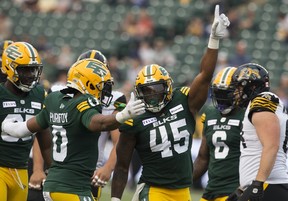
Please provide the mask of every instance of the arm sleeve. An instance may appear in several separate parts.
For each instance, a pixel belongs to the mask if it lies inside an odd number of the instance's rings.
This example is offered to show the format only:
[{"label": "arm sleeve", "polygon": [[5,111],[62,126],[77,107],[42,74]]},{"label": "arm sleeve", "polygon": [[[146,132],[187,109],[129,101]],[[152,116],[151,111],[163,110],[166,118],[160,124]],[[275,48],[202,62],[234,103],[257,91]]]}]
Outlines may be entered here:
[{"label": "arm sleeve", "polygon": [[49,115],[47,109],[45,107],[44,105],[44,107],[36,116],[36,120],[38,124],[39,124],[41,128],[45,129],[49,127],[49,121],[48,119]]},{"label": "arm sleeve", "polygon": [[248,117],[250,122],[251,122],[252,116],[254,112],[261,112],[266,111],[270,112],[275,113],[276,110],[278,105],[279,105],[279,98],[276,96],[272,94],[261,94],[257,96],[251,101],[251,103],[249,108],[249,112]]},{"label": "arm sleeve", "polygon": [[92,117],[97,114],[101,114],[95,109],[88,109],[90,110],[85,110],[87,111],[83,112],[81,119],[83,125],[88,129],[89,129],[89,127]]}]

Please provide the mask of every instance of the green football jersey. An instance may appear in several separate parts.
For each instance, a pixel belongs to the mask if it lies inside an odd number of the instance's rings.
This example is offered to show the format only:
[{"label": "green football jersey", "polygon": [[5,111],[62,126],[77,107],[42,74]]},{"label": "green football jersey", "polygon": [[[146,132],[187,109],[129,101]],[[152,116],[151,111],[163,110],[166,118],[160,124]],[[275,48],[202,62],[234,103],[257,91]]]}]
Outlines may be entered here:
[{"label": "green football jersey", "polygon": [[72,193],[85,196],[91,195],[90,190],[91,179],[96,166],[98,155],[98,140],[100,133],[93,133],[87,129],[93,115],[101,113],[101,106],[98,100],[92,96],[87,94],[84,94],[76,98],[72,98],[70,95],[66,95],[58,91],[50,93],[45,100],[44,104],[44,108],[36,117],[38,124],[43,128],[50,127],[53,138],[53,154],[52,152],[53,161],[48,174],[44,187],[44,191]]},{"label": "green football jersey", "polygon": [[212,199],[219,196],[228,195],[234,191],[239,185],[239,168],[240,146],[240,135],[242,124],[242,120],[244,116],[244,110],[238,110],[234,111],[226,117],[222,116],[220,112],[214,107],[210,105],[205,111],[202,116],[203,126],[203,134],[205,135],[206,139],[207,146],[209,147],[209,155],[208,178],[209,176],[208,184],[203,195],[204,198],[208,199]]},{"label": "green football jersey", "polygon": [[192,138],[195,128],[195,120],[188,107],[188,97],[189,87],[183,87],[181,88],[176,88],[173,92],[173,98],[162,110],[159,114],[149,112],[149,111],[133,119],[120,127],[120,132],[125,133],[130,133],[136,136],[136,143],[135,148],[139,155],[142,162],[143,169],[139,184],[144,182],[149,185],[175,189],[187,187],[190,187],[192,183],[192,163],[191,150]]},{"label": "green football jersey", "polygon": [[[14,118],[19,122],[25,121],[34,116],[40,112],[43,106],[43,102],[45,97],[45,91],[42,86],[38,85],[30,91],[26,97],[21,97],[14,94],[9,91],[4,85],[4,83],[0,83],[0,98],[1,102],[0,109],[0,120],[2,123],[4,119],[9,118]],[[27,168],[28,163],[29,155],[33,142],[33,138],[32,136],[21,138],[14,137],[6,135],[0,135],[0,166],[4,167],[15,168]]]}]

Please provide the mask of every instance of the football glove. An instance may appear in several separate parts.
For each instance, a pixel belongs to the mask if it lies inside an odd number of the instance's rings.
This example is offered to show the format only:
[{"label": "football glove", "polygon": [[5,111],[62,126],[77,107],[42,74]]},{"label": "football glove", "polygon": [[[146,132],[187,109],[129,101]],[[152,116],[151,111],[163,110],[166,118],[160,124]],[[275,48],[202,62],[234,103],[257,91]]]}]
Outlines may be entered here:
[{"label": "football glove", "polygon": [[238,200],[239,201],[262,201],[263,199],[264,194],[263,189],[263,184],[265,183],[260,181],[254,180],[250,186],[244,191],[242,195]]},{"label": "football glove", "polygon": [[125,108],[120,112],[119,111],[116,115],[116,119],[119,123],[123,123],[129,119],[133,118],[144,113],[145,113],[145,104],[140,100],[136,100],[133,92],[131,92],[131,95],[130,100],[127,104]]},{"label": "football glove", "polygon": [[102,180],[96,175],[97,176],[93,177],[91,184],[94,186],[96,186],[104,188],[107,183],[107,181]]},{"label": "football glove", "polygon": [[2,123],[1,127],[2,135],[7,135],[20,138],[26,137],[32,135],[33,133],[29,131],[29,129],[27,127],[26,122],[16,122],[18,121],[14,118],[9,118],[11,119],[5,119]]},{"label": "football glove", "polygon": [[226,200],[227,201],[237,201],[239,199],[243,192],[243,190],[238,187],[234,192],[230,194]]},{"label": "football glove", "polygon": [[214,18],[213,22],[211,26],[211,32],[209,40],[208,47],[212,49],[218,49],[219,47],[219,40],[223,38],[224,37],[226,32],[227,32],[227,28],[230,24],[230,22],[227,16],[224,14],[219,15],[219,5],[216,5],[215,8],[214,14]]}]

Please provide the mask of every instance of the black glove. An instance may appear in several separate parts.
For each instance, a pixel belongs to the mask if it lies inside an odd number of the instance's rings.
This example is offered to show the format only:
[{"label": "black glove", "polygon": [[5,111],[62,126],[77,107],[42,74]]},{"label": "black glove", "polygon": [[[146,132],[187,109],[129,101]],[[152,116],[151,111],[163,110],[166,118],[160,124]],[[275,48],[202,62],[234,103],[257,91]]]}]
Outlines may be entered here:
[{"label": "black glove", "polygon": [[239,199],[243,192],[243,190],[239,188],[237,188],[234,192],[230,194],[226,200],[227,201],[237,201]]},{"label": "black glove", "polygon": [[244,191],[242,195],[238,200],[239,201],[262,201],[263,199],[264,194],[263,189],[263,184],[265,183],[260,181],[254,180],[250,186]]}]

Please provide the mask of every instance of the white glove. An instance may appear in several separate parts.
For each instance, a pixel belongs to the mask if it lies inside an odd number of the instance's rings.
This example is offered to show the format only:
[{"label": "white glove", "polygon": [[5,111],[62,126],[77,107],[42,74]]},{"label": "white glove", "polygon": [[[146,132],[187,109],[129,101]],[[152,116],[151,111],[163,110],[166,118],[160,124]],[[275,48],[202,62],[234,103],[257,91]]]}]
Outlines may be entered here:
[{"label": "white glove", "polygon": [[211,26],[211,31],[208,47],[212,49],[218,49],[219,47],[219,40],[223,38],[224,37],[226,32],[227,32],[227,28],[230,24],[230,22],[227,16],[224,14],[219,15],[219,5],[216,5],[215,8],[214,14],[214,18],[213,22]]},{"label": "white glove", "polygon": [[11,118],[9,119],[5,119],[2,123],[1,127],[2,133],[0,134],[5,135],[9,135],[15,137],[21,138],[29,136],[33,134],[32,131],[31,133],[27,127],[26,122],[27,121],[23,122],[17,122],[15,118]]},{"label": "white glove", "polygon": [[123,123],[129,119],[133,118],[144,113],[145,113],[145,104],[140,100],[136,100],[133,92],[131,92],[131,95],[130,100],[127,104],[125,108],[120,112],[119,111],[116,115],[116,119],[119,123]]},{"label": "white glove", "polygon": [[113,197],[112,196],[111,201],[121,201],[119,198]]},{"label": "white glove", "polygon": [[93,177],[91,184],[94,186],[96,186],[104,188],[107,183],[107,181],[102,180],[96,175],[97,176]]}]

